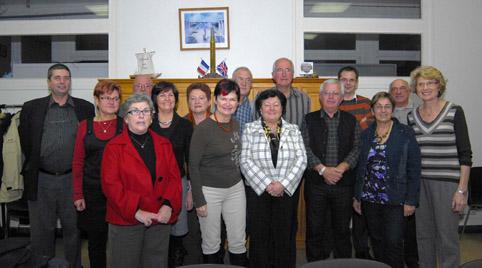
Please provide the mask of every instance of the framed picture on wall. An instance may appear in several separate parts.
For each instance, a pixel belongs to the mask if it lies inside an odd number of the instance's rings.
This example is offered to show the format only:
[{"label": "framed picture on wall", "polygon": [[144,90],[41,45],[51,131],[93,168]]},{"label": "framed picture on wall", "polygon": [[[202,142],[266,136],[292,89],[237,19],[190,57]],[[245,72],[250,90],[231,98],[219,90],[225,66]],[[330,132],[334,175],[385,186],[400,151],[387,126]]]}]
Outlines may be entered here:
[{"label": "framed picture on wall", "polygon": [[180,46],[180,50],[192,50],[209,49],[212,29],[214,30],[215,41],[217,49],[229,49],[230,45],[229,36],[229,7],[219,7],[217,8],[199,8],[179,9]]}]

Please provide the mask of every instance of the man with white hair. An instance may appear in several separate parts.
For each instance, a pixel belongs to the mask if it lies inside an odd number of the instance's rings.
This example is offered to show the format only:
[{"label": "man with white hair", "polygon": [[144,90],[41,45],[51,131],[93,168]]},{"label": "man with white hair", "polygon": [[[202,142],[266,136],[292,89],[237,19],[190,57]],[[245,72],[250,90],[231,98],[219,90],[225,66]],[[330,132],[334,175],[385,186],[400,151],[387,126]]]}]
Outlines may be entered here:
[{"label": "man with white hair", "polygon": [[306,229],[306,255],[308,262],[326,259],[325,242],[328,231],[324,229],[330,226],[327,222],[327,210],[331,209],[331,226],[334,238],[334,258],[352,258],[352,248],[350,228],[350,222],[352,211],[352,202],[355,179],[355,169],[361,148],[361,143],[360,139],[361,127],[355,116],[339,108],[344,96],[344,86],[339,80],[327,80],[321,85],[319,97],[322,104],[322,109],[307,114],[301,128],[308,158],[308,167],[305,173]]}]

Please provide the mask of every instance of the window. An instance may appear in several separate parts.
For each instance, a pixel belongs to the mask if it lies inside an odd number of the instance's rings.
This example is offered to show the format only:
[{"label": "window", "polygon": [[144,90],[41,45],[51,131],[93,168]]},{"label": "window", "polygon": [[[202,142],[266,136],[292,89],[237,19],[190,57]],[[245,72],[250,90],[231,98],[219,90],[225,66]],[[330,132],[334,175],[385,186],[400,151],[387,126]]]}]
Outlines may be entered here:
[{"label": "window", "polygon": [[356,1],[352,0],[304,0],[304,17],[345,18],[347,17],[352,18],[421,18],[420,4],[421,0],[360,0]]},{"label": "window", "polygon": [[50,0],[37,0],[33,1],[27,0],[23,1],[15,0],[0,0],[0,20],[39,20],[62,19],[83,19],[104,18],[108,18],[108,0],[81,0],[83,1],[73,0],[52,1]]},{"label": "window", "polygon": [[353,34],[343,33],[339,34],[327,33],[305,33],[304,44],[304,60],[310,62],[314,62],[314,70],[318,75],[325,76],[335,76],[340,68],[346,65],[352,65],[358,69],[363,76],[409,76],[411,70],[412,70],[421,64],[421,39],[420,35],[399,34]]},{"label": "window", "polygon": [[0,40],[5,48],[6,60],[0,60],[0,70],[2,75],[7,74],[6,77],[21,78],[29,78],[44,77],[45,69],[53,63],[57,62],[61,62],[73,67],[75,71],[76,77],[108,77],[108,34],[100,34],[98,35],[45,35],[33,36],[29,35],[23,36],[3,36]]}]

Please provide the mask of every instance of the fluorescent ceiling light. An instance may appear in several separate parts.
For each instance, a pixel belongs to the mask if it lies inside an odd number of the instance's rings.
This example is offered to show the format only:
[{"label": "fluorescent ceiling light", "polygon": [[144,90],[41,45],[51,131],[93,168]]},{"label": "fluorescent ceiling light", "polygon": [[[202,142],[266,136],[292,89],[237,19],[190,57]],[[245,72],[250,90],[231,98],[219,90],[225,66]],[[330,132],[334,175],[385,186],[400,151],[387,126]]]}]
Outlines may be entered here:
[{"label": "fluorescent ceiling light", "polygon": [[305,33],[304,35],[304,39],[307,40],[311,40],[315,39],[318,35],[319,34]]},{"label": "fluorescent ceiling light", "polygon": [[318,3],[314,4],[310,11],[310,13],[342,13],[346,11],[350,6],[352,4],[348,3],[337,3],[329,2],[327,3]]},{"label": "fluorescent ceiling light", "polygon": [[107,16],[108,14],[108,5],[86,5],[86,8],[90,10],[90,11],[94,13],[98,16]]}]

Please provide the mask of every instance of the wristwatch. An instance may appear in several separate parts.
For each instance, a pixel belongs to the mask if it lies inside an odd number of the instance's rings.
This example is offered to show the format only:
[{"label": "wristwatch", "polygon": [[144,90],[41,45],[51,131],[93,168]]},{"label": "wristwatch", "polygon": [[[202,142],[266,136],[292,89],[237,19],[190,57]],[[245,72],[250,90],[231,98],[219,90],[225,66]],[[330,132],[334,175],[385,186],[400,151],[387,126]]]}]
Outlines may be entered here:
[{"label": "wristwatch", "polygon": [[319,171],[319,175],[322,176],[323,176],[324,171],[326,170],[326,166],[325,166]]},{"label": "wristwatch", "polygon": [[459,190],[457,190],[457,192],[465,196],[467,195],[467,191]]}]

